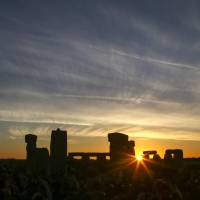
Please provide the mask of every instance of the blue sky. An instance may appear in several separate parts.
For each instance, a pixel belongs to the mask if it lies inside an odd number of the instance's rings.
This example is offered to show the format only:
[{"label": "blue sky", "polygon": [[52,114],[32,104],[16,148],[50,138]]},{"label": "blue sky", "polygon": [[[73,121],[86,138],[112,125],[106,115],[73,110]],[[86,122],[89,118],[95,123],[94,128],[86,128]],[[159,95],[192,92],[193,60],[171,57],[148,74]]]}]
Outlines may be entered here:
[{"label": "blue sky", "polygon": [[[55,1],[43,1],[7,0],[0,3],[0,98],[0,118],[2,122],[0,127],[1,137],[5,136],[13,140],[17,139],[27,132],[35,132],[39,134],[50,135],[50,124],[61,124],[70,131],[70,135],[83,136],[104,136],[111,131],[119,131],[127,133],[131,136],[136,137],[193,141],[200,142],[200,60],[199,56],[200,50],[200,4],[197,0],[186,1],[182,0],[168,1],[147,0],[141,1],[115,0]],[[39,123],[38,127],[30,126],[30,123]],[[4,122],[9,122],[9,126],[3,127]],[[23,123],[23,126],[18,126],[15,122]]]}]

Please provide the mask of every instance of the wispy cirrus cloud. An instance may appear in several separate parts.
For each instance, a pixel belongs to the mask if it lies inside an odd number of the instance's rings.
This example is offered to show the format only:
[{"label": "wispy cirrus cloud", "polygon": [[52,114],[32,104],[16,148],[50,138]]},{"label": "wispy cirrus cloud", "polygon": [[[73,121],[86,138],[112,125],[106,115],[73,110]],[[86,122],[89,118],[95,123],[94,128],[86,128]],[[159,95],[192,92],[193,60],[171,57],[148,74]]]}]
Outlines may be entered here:
[{"label": "wispy cirrus cloud", "polygon": [[[200,39],[198,26],[199,16],[197,12],[190,12],[194,9],[185,2],[181,5],[184,9],[177,9],[180,5],[177,1],[163,5],[158,2],[152,5],[148,3],[127,1],[123,4],[119,1],[110,2],[104,1],[75,5],[72,1],[55,4],[51,2],[42,2],[36,1],[29,4],[25,2],[15,3],[11,6],[4,3],[1,9],[0,19],[2,23],[0,38],[1,45],[0,56],[0,119],[10,121],[74,124],[84,129],[78,131],[78,135],[104,135],[109,129],[130,132],[135,131],[134,126],[148,127],[149,131],[137,132],[137,136],[167,138],[171,127],[175,132],[172,138],[194,138],[198,140],[198,130],[191,133],[192,129],[199,130],[198,121],[200,117],[200,96],[199,92],[200,86],[200,65],[198,44]],[[158,126],[169,127],[165,130],[155,128]],[[16,129],[11,129],[12,136],[14,132],[19,134]],[[27,8],[21,13],[21,5]],[[109,123],[110,129],[105,125]],[[170,16],[168,10],[172,11]],[[78,125],[88,125],[83,127]],[[156,127],[150,129],[149,126]],[[38,133],[37,129],[33,129]]]}]

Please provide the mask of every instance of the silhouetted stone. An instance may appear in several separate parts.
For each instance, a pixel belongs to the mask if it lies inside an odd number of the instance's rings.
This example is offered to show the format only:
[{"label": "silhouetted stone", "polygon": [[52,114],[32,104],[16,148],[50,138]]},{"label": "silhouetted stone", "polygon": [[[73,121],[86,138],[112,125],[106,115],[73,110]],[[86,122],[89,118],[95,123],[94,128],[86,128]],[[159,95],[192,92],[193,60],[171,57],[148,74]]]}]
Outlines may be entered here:
[{"label": "silhouetted stone", "polygon": [[89,153],[83,152],[70,152],[68,156],[68,157],[70,160],[74,160],[74,158],[79,157],[81,161],[82,160],[91,160],[91,157],[96,157],[96,160],[100,161],[104,161],[106,160],[106,156],[110,156],[110,153],[96,152],[87,152]]},{"label": "silhouetted stone", "polygon": [[57,130],[53,130],[51,136],[50,152],[50,156],[52,160],[65,160],[67,155],[67,131],[63,131],[58,128]]},{"label": "silhouetted stone", "polygon": [[172,160],[173,158],[172,154],[167,152],[165,152],[164,159],[165,160]]},{"label": "silhouetted stone", "polygon": [[47,172],[49,165],[49,153],[47,148],[37,148],[36,144],[37,142],[37,136],[32,134],[27,134],[25,137],[25,141],[27,144],[26,151],[27,149],[27,159],[28,165],[30,169],[36,171],[40,171]]},{"label": "silhouetted stone", "polygon": [[167,160],[178,160],[176,161],[180,160],[179,161],[183,160],[183,150],[179,149],[167,149],[165,152],[164,159]]},{"label": "silhouetted stone", "polygon": [[110,159],[113,161],[119,161],[124,159],[130,156],[134,156],[135,154],[134,145],[135,147],[135,142],[133,141],[128,141],[128,135],[127,135],[120,133],[114,132],[116,133],[109,133],[108,136],[108,140],[110,143]]},{"label": "silhouetted stone", "polygon": [[82,157],[82,160],[85,161],[89,161],[89,155],[88,154],[84,154]]},{"label": "silhouetted stone", "polygon": [[100,161],[105,161],[106,159],[106,155],[101,154],[97,156],[97,160]]},{"label": "silhouetted stone", "polygon": [[145,160],[149,160],[150,158],[149,154],[144,154],[143,157]]},{"label": "silhouetted stone", "polygon": [[183,150],[179,149],[176,149],[176,152],[174,154],[174,159],[179,160],[183,160]]},{"label": "silhouetted stone", "polygon": [[161,159],[160,155],[156,153],[156,154],[153,155],[153,160],[158,161],[162,160]]},{"label": "silhouetted stone", "polygon": [[50,149],[50,154],[51,166],[51,170],[56,173],[62,173],[64,170],[66,162],[65,163],[67,156],[67,131],[61,130],[59,128],[56,130],[52,130],[51,138]]},{"label": "silhouetted stone", "polygon": [[130,155],[135,155],[135,141],[131,141],[133,140],[129,141],[129,146],[128,144],[129,148],[128,146],[129,151],[128,149]]},{"label": "silhouetted stone", "polygon": [[128,135],[126,135],[122,133],[115,132],[113,133],[109,133],[108,136],[108,141],[113,144],[117,144],[122,143],[123,144],[127,144],[128,140]]},{"label": "silhouetted stone", "polygon": [[144,159],[148,159],[146,160],[150,159],[150,155],[153,155],[153,158],[156,158],[155,156],[156,154],[158,159],[158,156],[160,156],[156,153],[158,152],[155,150],[151,150],[149,151],[143,151],[143,155]]},{"label": "silhouetted stone", "polygon": [[35,153],[34,155],[36,148],[37,136],[32,134],[29,134],[25,135],[25,141],[27,144],[26,148],[27,154],[27,160],[30,161],[34,159]]}]

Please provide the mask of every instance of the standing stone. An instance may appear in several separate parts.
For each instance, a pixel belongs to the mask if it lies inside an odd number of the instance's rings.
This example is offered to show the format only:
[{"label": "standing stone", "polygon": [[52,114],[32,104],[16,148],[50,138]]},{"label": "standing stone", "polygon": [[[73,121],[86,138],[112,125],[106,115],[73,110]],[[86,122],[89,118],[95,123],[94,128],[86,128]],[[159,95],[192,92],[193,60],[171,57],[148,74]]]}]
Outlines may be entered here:
[{"label": "standing stone", "polygon": [[130,140],[129,143],[129,154],[135,156],[135,141]]},{"label": "standing stone", "polygon": [[67,131],[61,130],[58,128],[57,130],[53,130],[51,136],[50,152],[51,168],[55,173],[61,173],[64,171],[65,165],[67,163],[65,163],[67,156]]},{"label": "standing stone", "polygon": [[29,134],[25,135],[25,141],[27,144],[26,148],[27,154],[27,160],[30,161],[32,160],[33,161],[35,154],[36,148],[37,136],[32,134]]},{"label": "standing stone", "polygon": [[25,141],[27,144],[26,148],[27,154],[27,161],[28,167],[31,171],[43,173],[48,173],[49,165],[49,153],[47,148],[37,148],[36,141],[37,143],[37,136],[32,134],[27,134],[25,137]]},{"label": "standing stone", "polygon": [[183,159],[183,150],[181,149],[167,149],[165,152],[165,154],[164,159],[167,160],[173,160],[171,159],[178,161],[184,160]]},{"label": "standing stone", "polygon": [[133,141],[128,141],[128,135],[127,135],[120,133],[114,132],[116,133],[109,133],[108,135],[108,139],[110,143],[110,157],[111,161],[120,161],[129,157],[130,156],[134,156],[135,154],[134,145],[135,147],[135,142]]}]

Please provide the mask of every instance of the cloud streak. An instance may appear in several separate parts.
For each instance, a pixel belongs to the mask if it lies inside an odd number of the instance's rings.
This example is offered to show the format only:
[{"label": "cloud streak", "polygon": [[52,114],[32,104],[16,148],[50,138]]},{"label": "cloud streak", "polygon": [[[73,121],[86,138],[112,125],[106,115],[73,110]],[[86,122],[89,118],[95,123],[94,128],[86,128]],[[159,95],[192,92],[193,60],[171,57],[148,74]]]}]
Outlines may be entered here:
[{"label": "cloud streak", "polygon": [[131,55],[127,53],[116,50],[114,50],[114,52],[122,56],[127,56],[132,58],[137,59],[148,62],[156,63],[161,64],[168,65],[172,67],[176,67],[181,68],[193,70],[200,70],[200,67],[198,66],[188,65],[180,63],[171,62],[163,60],[156,59],[148,57],[145,57],[137,55],[131,54]]},{"label": "cloud streak", "polygon": [[[76,5],[71,1],[58,3],[33,1],[29,4],[21,1],[12,5],[4,3],[0,9],[0,20],[2,27],[0,34],[1,49],[0,54],[0,120],[4,121],[33,122],[64,124],[75,134],[83,135],[104,135],[109,130],[127,131],[130,135],[133,130],[136,137],[168,138],[171,129],[175,132],[169,137],[189,140],[192,139],[199,140],[200,96],[199,90],[200,66],[198,43],[199,43],[199,31],[197,23],[200,17],[197,13],[192,13],[190,8],[185,1],[182,5],[184,9],[173,9],[181,6],[178,2],[164,6],[158,2],[151,5],[136,1],[133,6],[132,0],[122,4],[118,1],[112,1],[108,2],[104,0],[98,3],[90,1],[90,3]],[[12,127],[9,132],[12,137],[22,134]],[[135,131],[134,126],[146,127],[143,131]],[[31,129],[38,133],[49,129]],[[165,6],[172,12],[170,16]],[[160,126],[169,127],[164,130]],[[22,7],[26,8],[22,13]],[[74,127],[77,126],[76,132]]]}]

